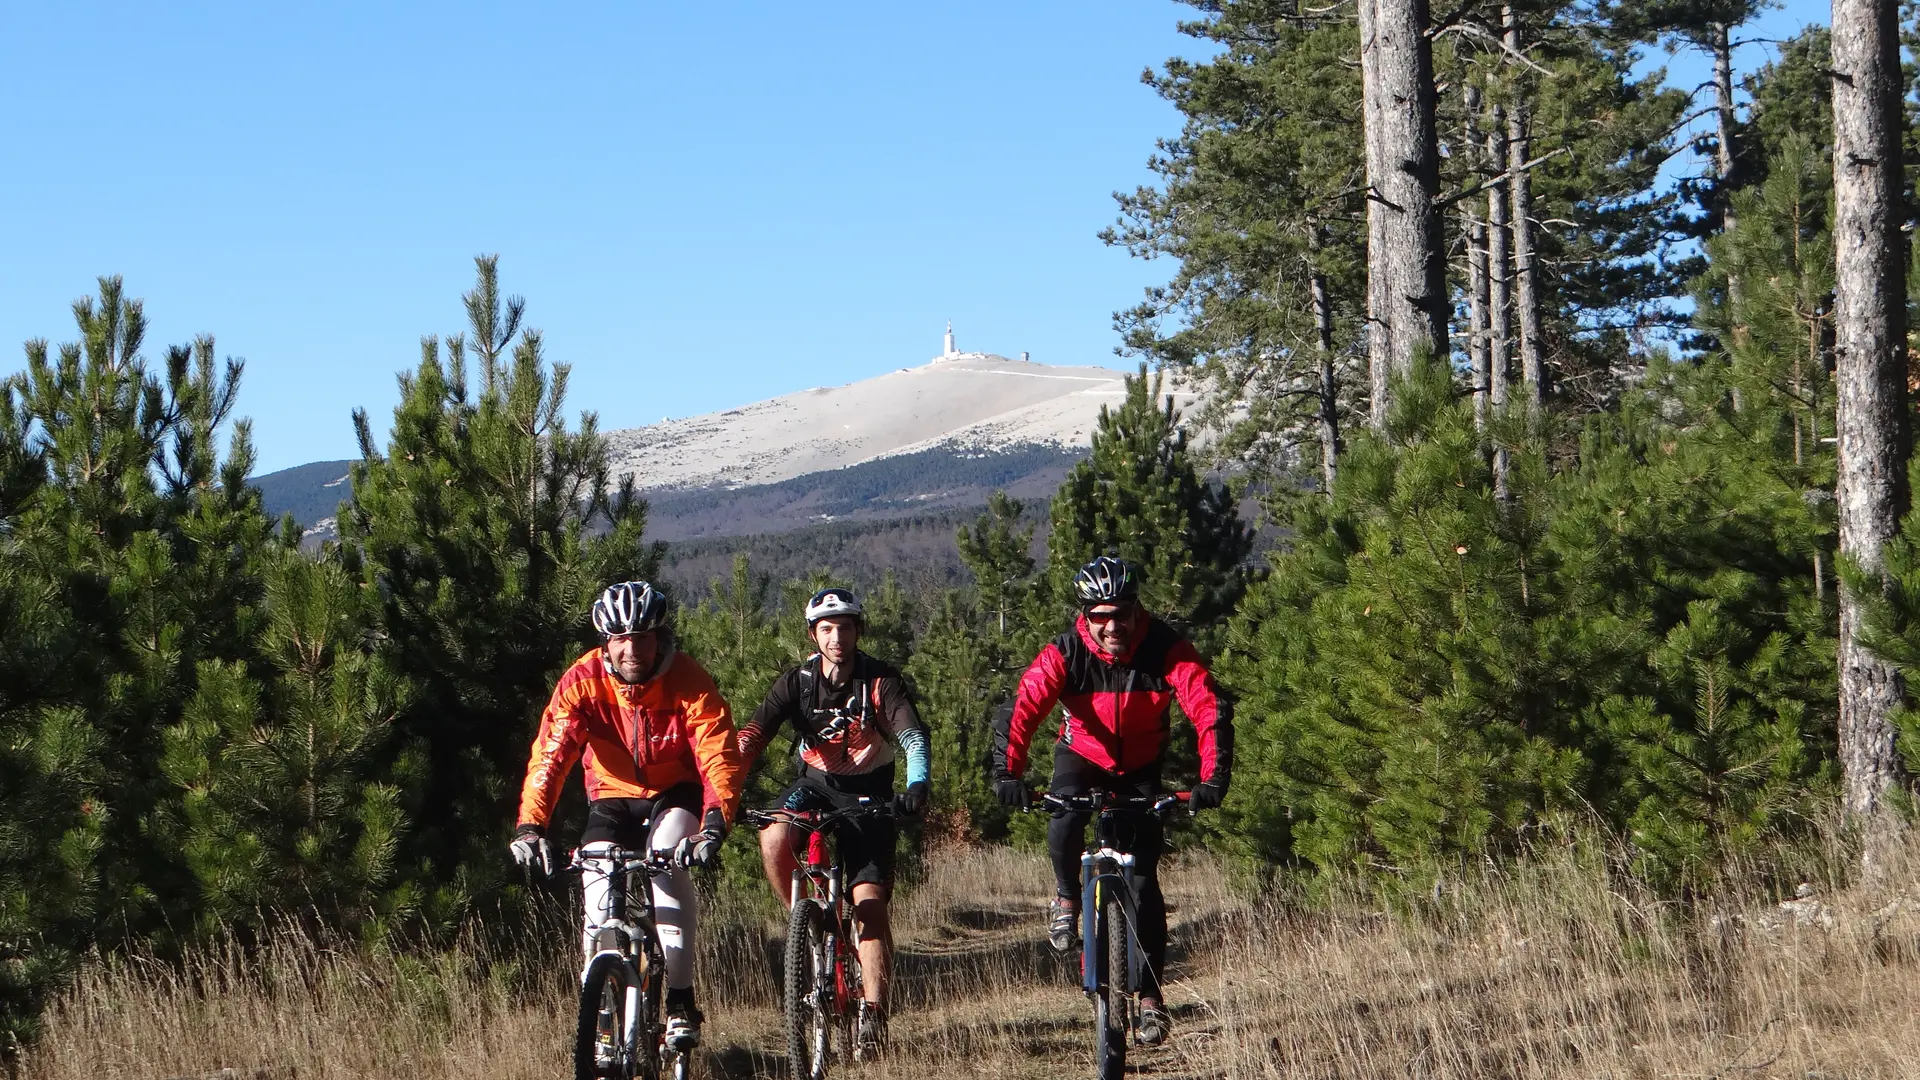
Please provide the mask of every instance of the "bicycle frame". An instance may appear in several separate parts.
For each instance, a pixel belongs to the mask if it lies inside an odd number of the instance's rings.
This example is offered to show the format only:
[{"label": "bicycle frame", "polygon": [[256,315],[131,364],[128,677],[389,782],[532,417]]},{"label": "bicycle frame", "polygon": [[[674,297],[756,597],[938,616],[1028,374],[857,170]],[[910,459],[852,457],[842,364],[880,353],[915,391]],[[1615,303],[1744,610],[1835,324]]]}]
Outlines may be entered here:
[{"label": "bicycle frame", "polygon": [[[1083,943],[1098,940],[1098,918],[1110,891],[1120,902],[1125,926],[1108,930],[1124,933],[1127,964],[1122,987],[1129,996],[1138,989],[1145,960],[1138,933],[1138,897],[1135,855],[1120,848],[1118,829],[1124,813],[1159,815],[1188,798],[1185,792],[1148,798],[1097,793],[1069,798],[1044,794],[1041,800],[1056,810],[1093,813],[1097,823],[1096,840],[1081,855],[1082,894],[1080,936]],[[1102,973],[1098,957],[1091,962],[1083,945],[1081,960],[1082,989],[1090,995],[1100,993],[1103,974],[1111,981],[1114,973]]]},{"label": "bicycle frame", "polygon": [[808,831],[805,857],[791,874],[790,907],[806,899],[821,903],[831,946],[835,983],[833,990],[835,1012],[848,1016],[865,990],[849,983],[850,960],[855,957],[843,869],[829,848],[829,834],[834,826],[857,815],[873,811],[886,805],[863,796],[854,806],[828,811],[749,811],[749,818],[762,826],[778,823]]},{"label": "bicycle frame", "polygon": [[[647,970],[664,970],[664,954],[661,946],[652,901],[651,878],[672,868],[666,852],[647,853],[619,848],[588,855],[583,849],[575,852],[570,866],[583,874],[602,871],[589,863],[612,863],[605,872],[609,885],[608,910],[611,917],[600,926],[594,953],[586,958],[579,977],[583,991],[593,965],[601,956],[611,954],[619,960],[627,977],[623,1030],[619,1033],[623,1046],[636,1046],[642,968],[635,961],[643,959]],[[634,879],[641,879],[637,904],[632,898]],[[635,956],[634,941],[642,942],[641,952]]]},{"label": "bicycle frame", "polygon": [[[653,876],[667,872],[669,868],[663,861],[665,853],[649,854],[617,848],[607,852],[589,855],[575,852],[574,865],[584,875],[599,869],[587,865],[588,861],[613,863],[612,869],[606,871],[609,887],[608,907],[611,918],[599,927],[602,934],[612,929],[616,934],[613,947],[603,945],[587,958],[587,966],[599,953],[616,952],[631,959],[631,943],[636,937],[646,943],[645,958],[651,964],[664,964],[652,900],[652,891],[648,884]],[[636,910],[630,910],[633,879],[642,877],[647,880],[638,891],[640,895]],[[623,940],[626,948],[618,947]]]}]

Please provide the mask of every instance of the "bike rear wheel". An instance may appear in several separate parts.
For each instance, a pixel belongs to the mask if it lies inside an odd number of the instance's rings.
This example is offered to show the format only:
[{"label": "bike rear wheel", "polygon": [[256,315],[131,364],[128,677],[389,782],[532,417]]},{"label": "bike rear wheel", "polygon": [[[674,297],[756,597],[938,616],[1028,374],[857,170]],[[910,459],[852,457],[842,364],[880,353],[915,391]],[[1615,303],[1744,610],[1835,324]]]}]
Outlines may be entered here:
[{"label": "bike rear wheel", "polygon": [[791,1075],[797,1080],[824,1080],[831,1053],[831,1031],[834,992],[832,958],[828,955],[824,909],[817,900],[797,899],[791,912],[785,951],[784,993],[787,1043]]},{"label": "bike rear wheel", "polygon": [[1128,929],[1123,906],[1117,897],[1108,897],[1100,905],[1096,930],[1097,941],[1086,942],[1090,959],[1103,965],[1094,1004],[1096,1074],[1102,1080],[1119,1080],[1124,1075],[1128,1033],[1129,987],[1127,951]]},{"label": "bike rear wheel", "polygon": [[582,983],[574,1052],[575,1080],[659,1080],[657,1014],[659,1003],[656,980],[655,993],[647,993],[648,987],[634,982],[629,964],[618,954],[604,953],[594,958]]}]

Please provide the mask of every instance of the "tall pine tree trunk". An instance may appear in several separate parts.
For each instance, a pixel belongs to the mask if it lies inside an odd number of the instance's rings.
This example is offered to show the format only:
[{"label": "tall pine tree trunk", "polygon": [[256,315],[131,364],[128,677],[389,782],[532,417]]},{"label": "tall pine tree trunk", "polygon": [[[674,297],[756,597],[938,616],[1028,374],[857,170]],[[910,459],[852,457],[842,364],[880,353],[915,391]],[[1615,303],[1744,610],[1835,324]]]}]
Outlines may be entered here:
[{"label": "tall pine tree trunk", "polygon": [[[1467,239],[1470,336],[1468,350],[1473,379],[1474,416],[1477,428],[1484,429],[1489,412],[1491,373],[1489,362],[1489,275],[1488,224],[1475,218],[1470,203],[1463,203],[1462,215],[1463,231]],[[1466,146],[1473,148],[1483,145],[1478,121],[1481,99],[1479,88],[1469,85],[1464,92]],[[1487,173],[1496,173],[1504,167],[1504,159],[1490,155],[1480,164]]]},{"label": "tall pine tree trunk", "polygon": [[[1524,173],[1515,173],[1506,181],[1492,185],[1488,191],[1489,243],[1488,263],[1490,268],[1488,357],[1490,374],[1490,399],[1493,412],[1497,414],[1506,407],[1510,397],[1510,337],[1513,271],[1510,256],[1509,190],[1519,182]],[[1492,110],[1491,129],[1487,137],[1487,154],[1496,171],[1506,166],[1509,140],[1504,109],[1497,103]],[[1505,501],[1510,495],[1508,480],[1510,462],[1508,450],[1503,445],[1496,448],[1494,458],[1495,496]]]},{"label": "tall pine tree trunk", "polygon": [[1383,427],[1389,409],[1389,375],[1410,372],[1419,355],[1444,356],[1447,345],[1447,302],[1439,211],[1436,206],[1439,177],[1431,45],[1427,33],[1431,17],[1427,0],[1359,0],[1364,136],[1368,176],[1368,333],[1373,426]]},{"label": "tall pine tree trunk", "polygon": [[1325,494],[1332,497],[1337,476],[1337,459],[1341,448],[1337,407],[1337,383],[1333,360],[1332,319],[1325,274],[1316,267],[1311,276],[1311,289],[1317,335],[1317,357],[1319,364],[1319,393],[1318,406]]},{"label": "tall pine tree trunk", "polygon": [[[1720,233],[1732,233],[1737,227],[1737,217],[1732,201],[1733,194],[1743,178],[1738,175],[1739,164],[1734,141],[1734,131],[1736,122],[1731,45],[1731,26],[1726,23],[1716,23],[1709,30],[1708,51],[1713,61],[1713,80],[1715,99],[1716,142],[1714,162],[1717,179],[1714,199],[1720,218]],[[1730,310],[1739,312],[1741,289],[1738,273],[1729,270],[1726,281],[1726,298]],[[1735,318],[1732,332],[1737,345],[1743,345],[1750,335],[1744,318]],[[1744,411],[1744,391],[1737,383],[1732,389],[1732,403],[1736,411]],[[1734,355],[1739,356],[1744,350],[1736,349]]]},{"label": "tall pine tree trunk", "polygon": [[[1897,0],[1833,0],[1832,14],[1835,198],[1837,397],[1839,549],[1870,575],[1881,573],[1881,545],[1894,534],[1909,503],[1906,470],[1911,446],[1905,382],[1905,268],[1903,236],[1900,71]],[[1879,819],[1885,798],[1901,774],[1891,714],[1902,702],[1905,687],[1895,668],[1866,651],[1859,642],[1862,614],[1859,597],[1843,581],[1840,593],[1839,644],[1839,745],[1844,777],[1844,805],[1850,816]]]},{"label": "tall pine tree trunk", "polygon": [[[1519,335],[1519,347],[1522,375],[1529,409],[1536,414],[1542,406],[1544,374],[1542,357],[1540,300],[1536,272],[1534,225],[1529,163],[1530,145],[1530,116],[1523,87],[1514,96],[1507,123],[1513,266],[1513,289]],[[1518,18],[1511,5],[1503,6],[1503,28],[1507,48],[1515,55],[1522,53]]]},{"label": "tall pine tree trunk", "polygon": [[1721,216],[1722,231],[1732,231],[1737,224],[1730,196],[1742,180],[1738,173],[1738,159],[1735,152],[1734,131],[1736,122],[1731,49],[1731,26],[1726,23],[1717,23],[1710,29],[1709,52],[1713,58],[1714,74],[1716,133],[1715,165],[1718,178],[1716,197]]}]

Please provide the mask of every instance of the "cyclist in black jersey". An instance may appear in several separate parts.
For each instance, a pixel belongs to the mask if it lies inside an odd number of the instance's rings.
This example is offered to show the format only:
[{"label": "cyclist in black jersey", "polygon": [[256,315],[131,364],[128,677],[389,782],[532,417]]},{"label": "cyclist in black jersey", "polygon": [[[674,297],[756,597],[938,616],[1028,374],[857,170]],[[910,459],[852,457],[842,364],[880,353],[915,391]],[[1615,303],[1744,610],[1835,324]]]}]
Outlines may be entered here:
[{"label": "cyclist in black jersey", "polygon": [[[741,755],[749,771],[779,729],[791,725],[795,730],[799,777],[780,802],[788,810],[816,810],[845,805],[854,798],[892,799],[898,812],[917,816],[928,802],[930,747],[927,730],[914,709],[898,669],[857,649],[865,624],[862,606],[850,591],[831,587],[816,594],[805,609],[809,636],[818,651],[804,663],[782,675],[738,735]],[[876,1052],[884,1036],[891,940],[887,904],[894,873],[897,828],[890,816],[859,817],[838,829],[837,841],[853,904],[864,985],[857,1035],[863,1053]],[[764,866],[775,895],[790,906],[791,878],[798,861],[796,829],[774,824],[760,834]],[[906,787],[894,797],[895,743],[906,756]]]}]

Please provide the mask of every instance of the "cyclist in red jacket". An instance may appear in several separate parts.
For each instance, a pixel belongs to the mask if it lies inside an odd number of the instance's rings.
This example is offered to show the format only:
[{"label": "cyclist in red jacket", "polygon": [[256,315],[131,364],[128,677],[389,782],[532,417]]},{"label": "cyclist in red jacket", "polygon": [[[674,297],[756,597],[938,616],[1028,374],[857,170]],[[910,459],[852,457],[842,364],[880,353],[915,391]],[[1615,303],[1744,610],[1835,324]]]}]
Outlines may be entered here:
[{"label": "cyclist in red jacket", "polygon": [[[1225,798],[1230,778],[1233,738],[1230,707],[1192,643],[1138,605],[1139,571],[1122,560],[1102,555],[1083,567],[1072,581],[1081,612],[1073,628],[1045,645],[1023,676],[1015,694],[996,719],[993,758],[996,795],[1007,807],[1026,808],[1033,795],[1023,778],[1032,734],[1058,703],[1065,710],[1053,759],[1052,793],[1066,797],[1100,791],[1126,795],[1159,794],[1171,703],[1176,700],[1197,731],[1201,781],[1192,792],[1193,809],[1217,808]],[[1140,897],[1139,932],[1149,966],[1142,979],[1140,1039],[1150,1045],[1164,1041],[1170,1027],[1159,984],[1166,953],[1166,913],[1156,870],[1163,846],[1161,823],[1149,814],[1138,817],[1133,846]],[[1063,954],[1074,946],[1079,918],[1080,860],[1090,815],[1055,813],[1048,829],[1048,845],[1057,881],[1048,934],[1051,945]]]}]

